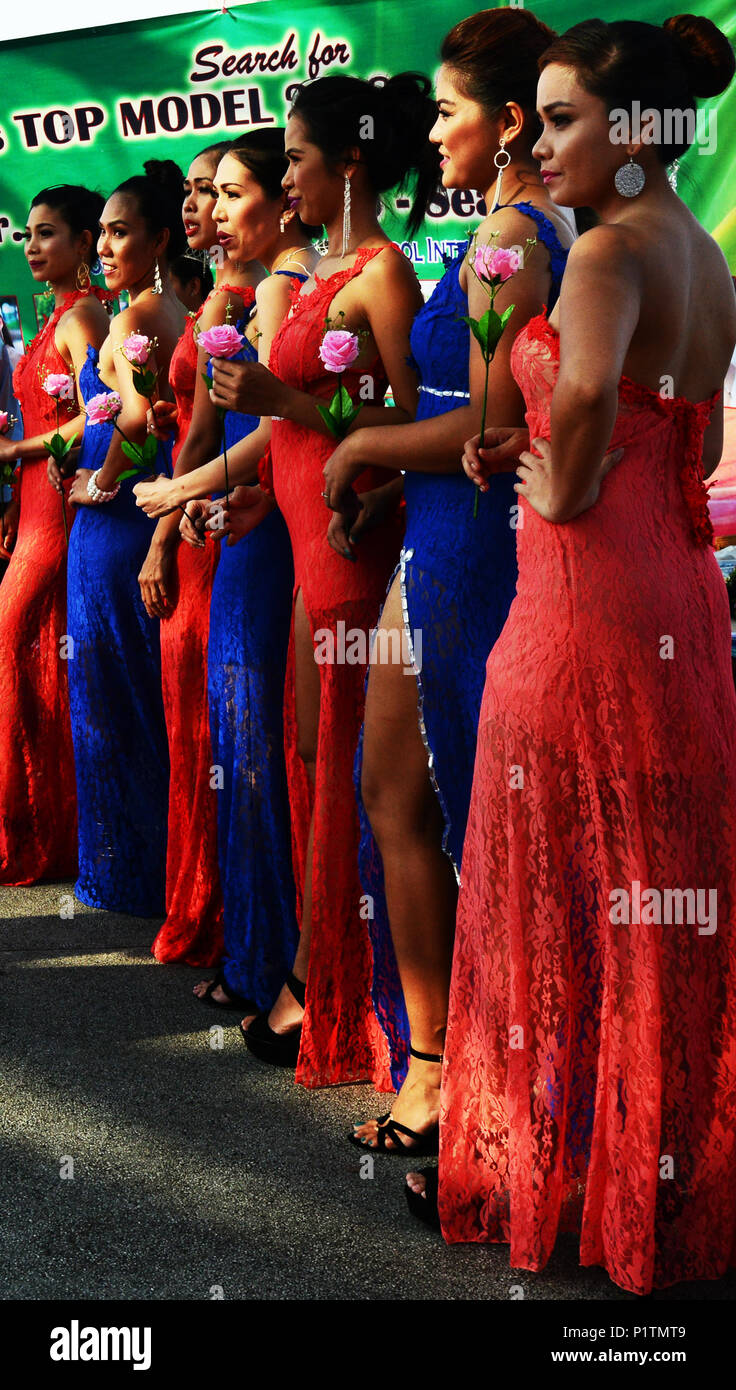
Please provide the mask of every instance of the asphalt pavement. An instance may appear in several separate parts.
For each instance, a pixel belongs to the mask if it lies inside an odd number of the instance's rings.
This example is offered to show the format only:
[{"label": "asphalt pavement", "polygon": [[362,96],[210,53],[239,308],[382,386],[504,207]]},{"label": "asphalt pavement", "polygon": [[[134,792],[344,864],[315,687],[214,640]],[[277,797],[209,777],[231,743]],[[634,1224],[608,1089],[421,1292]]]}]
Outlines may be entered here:
[{"label": "asphalt pavement", "polygon": [[[510,1269],[507,1247],[448,1246],[409,1215],[401,1188],[411,1160],[377,1155],[372,1166],[344,1139],[352,1122],[389,1108],[367,1085],[308,1091],[294,1085],[293,1074],[265,1066],[249,1055],[237,1030],[238,1015],[205,1008],[192,994],[192,984],[209,973],[182,966],[159,966],[149,952],[158,922],[96,911],[76,903],[69,918],[70,883],[0,890],[1,1250],[2,1299],[284,1300],[629,1300],[600,1269],[580,1269],[575,1238],[563,1237],[542,1274]],[[654,1296],[655,1300],[722,1300],[736,1297],[736,1273],[717,1283],[681,1285]]]}]

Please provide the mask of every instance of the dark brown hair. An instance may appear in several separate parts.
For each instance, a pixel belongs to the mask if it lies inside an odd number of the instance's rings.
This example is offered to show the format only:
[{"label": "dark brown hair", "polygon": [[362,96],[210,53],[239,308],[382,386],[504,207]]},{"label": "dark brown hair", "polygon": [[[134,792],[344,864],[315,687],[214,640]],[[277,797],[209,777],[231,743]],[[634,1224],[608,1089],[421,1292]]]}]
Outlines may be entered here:
[{"label": "dark brown hair", "polygon": [[[431,84],[424,74],[406,71],[383,80],[366,81],[347,75],[329,75],[301,85],[295,94],[291,111],[303,121],[312,141],[330,162],[339,163],[353,147],[359,147],[370,185],[377,194],[413,186],[413,195],[406,225],[410,233],[419,227],[439,181],[440,170],[438,149],[429,143],[428,135],[436,119],[436,106],[431,97]],[[371,138],[364,134],[364,122],[371,117]]]},{"label": "dark brown hair", "polygon": [[557,37],[554,31],[524,8],[511,7],[483,10],[460,21],[446,36],[441,46],[440,55],[443,63],[459,76],[462,92],[481,106],[488,115],[496,116],[510,100],[520,105],[531,128],[528,133],[532,144],[539,130],[536,114],[536,94],[539,59]]},{"label": "dark brown hair", "polygon": [[[680,15],[667,19],[661,27],[637,21],[606,22],[596,18],[577,24],[554,41],[540,60],[540,71],[552,63],[574,68],[584,89],[604,101],[609,112],[617,108],[631,113],[634,101],[639,103],[640,111],[653,110],[663,117],[666,112],[694,112],[696,98],[714,96],[725,90],[734,75],[736,62],[730,42],[712,21],[702,16]],[[666,165],[686,151],[692,141],[686,139],[656,146],[659,159]]]}]

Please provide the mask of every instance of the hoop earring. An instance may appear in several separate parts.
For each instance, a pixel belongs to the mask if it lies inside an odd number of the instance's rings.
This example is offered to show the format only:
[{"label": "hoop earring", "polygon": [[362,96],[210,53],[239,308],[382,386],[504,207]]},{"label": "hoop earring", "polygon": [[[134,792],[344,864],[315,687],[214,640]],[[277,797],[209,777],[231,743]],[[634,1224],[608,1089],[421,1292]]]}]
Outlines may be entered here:
[{"label": "hoop earring", "polygon": [[491,209],[490,212],[494,211],[499,207],[502,185],[503,173],[505,169],[511,163],[511,157],[508,151],[504,149],[505,143],[505,136],[500,139],[500,146],[494,157],[494,165],[498,171],[498,175]]},{"label": "hoop earring", "polygon": [[349,176],[346,171],[344,182],[344,196],[343,219],[342,246],[341,259],[345,257],[348,250],[351,234],[351,188]]},{"label": "hoop earring", "polygon": [[629,156],[629,163],[621,166],[616,172],[614,181],[617,192],[623,197],[631,198],[640,194],[645,185],[646,179],[643,167],[638,163],[634,161],[633,156]]},{"label": "hoop earring", "polygon": [[76,284],[79,291],[90,289],[91,284],[91,278],[89,265],[83,260],[77,268],[76,277]]},{"label": "hoop earring", "polygon": [[152,293],[159,295],[163,293],[163,288],[158,259],[156,257],[154,272],[154,283],[152,289]]}]

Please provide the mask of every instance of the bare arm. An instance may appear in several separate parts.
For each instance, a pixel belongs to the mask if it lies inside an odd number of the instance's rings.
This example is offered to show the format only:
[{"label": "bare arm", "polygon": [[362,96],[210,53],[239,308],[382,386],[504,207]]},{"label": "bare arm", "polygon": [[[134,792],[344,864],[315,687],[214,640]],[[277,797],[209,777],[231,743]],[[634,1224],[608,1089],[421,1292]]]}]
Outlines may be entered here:
[{"label": "bare arm", "polygon": [[[77,302],[72,310],[62,316],[56,331],[56,346],[74,374],[79,412],[74,418],[60,424],[59,432],[66,442],[75,436],[81,437],[85,424],[84,403],[79,390],[79,376],[85,361],[88,346],[99,348],[107,336],[109,329],[109,319],[99,300]],[[44,446],[46,434],[15,441],[8,439],[0,440],[0,462],[5,459],[28,460],[43,457],[47,452]]]},{"label": "bare arm", "polygon": [[[361,301],[360,310],[368,323],[393,393],[394,407],[364,404],[358,419],[361,425],[390,425],[413,418],[416,409],[417,387],[415,374],[407,362],[411,323],[421,303],[421,293],[413,271],[406,258],[391,251],[390,255],[378,257],[368,265],[359,278],[365,299]],[[259,414],[285,418],[330,438],[332,434],[322,419],[315,396],[289,386],[260,364],[233,364],[238,382],[237,408]],[[215,369],[214,400],[227,408],[235,405],[234,394],[218,364]],[[362,353],[364,368],[368,367],[373,353],[367,350]],[[361,374],[360,357],[351,370]],[[349,429],[357,428],[357,420]],[[336,375],[335,388],[340,384]]]},{"label": "bare arm", "polygon": [[618,386],[627,352],[639,318],[642,292],[639,263],[629,250],[625,238],[617,228],[602,226],[590,230],[571,250],[560,300],[560,367],[552,398],[550,458],[544,481],[538,479],[529,493],[523,484],[520,489],[539,513],[552,522],[565,523],[595,501],[618,408]]},{"label": "bare arm", "polygon": [[[341,444],[324,469],[330,494],[333,479],[336,485],[335,500],[340,498],[343,487],[366,465],[442,474],[461,472],[465,441],[480,428],[486,369],[480,346],[468,329],[470,402],[434,418],[397,425],[391,424],[380,430],[359,428]],[[510,354],[516,332],[535,314],[541,311],[549,292],[549,271],[544,250],[533,247],[526,257],[524,267],[501,288],[495,300],[499,314],[510,304],[516,306],[489,366],[487,420],[516,422],[524,426],[524,400],[510,372]],[[503,210],[486,219],[479,231],[478,245],[490,243],[492,231],[494,246],[516,247],[523,240],[526,220],[513,210]],[[471,271],[467,269],[469,315],[479,320],[489,307],[488,295]],[[507,471],[513,471],[516,463],[507,462]]]}]

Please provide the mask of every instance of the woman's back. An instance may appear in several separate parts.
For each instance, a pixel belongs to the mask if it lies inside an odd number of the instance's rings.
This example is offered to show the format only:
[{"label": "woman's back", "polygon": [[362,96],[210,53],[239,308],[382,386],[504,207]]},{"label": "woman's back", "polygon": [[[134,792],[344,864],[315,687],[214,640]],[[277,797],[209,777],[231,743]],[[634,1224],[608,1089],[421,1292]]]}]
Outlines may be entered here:
[{"label": "woman's back", "polygon": [[[625,376],[667,396],[683,396],[692,401],[705,400],[721,387],[736,343],[736,297],[727,265],[719,247],[675,195],[668,194],[640,208],[632,208],[620,221],[591,229],[578,241],[569,260],[572,271],[583,257],[597,257],[602,277],[618,264],[639,294],[638,317],[631,332],[631,322],[612,295],[610,333],[632,333],[622,366]],[[566,279],[561,302],[550,322],[561,327],[563,363],[565,352],[565,314],[569,299],[576,293],[573,275]]]}]

